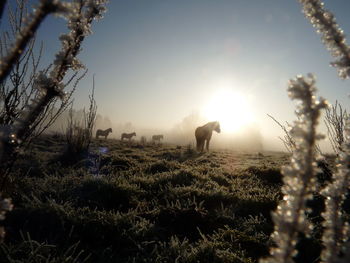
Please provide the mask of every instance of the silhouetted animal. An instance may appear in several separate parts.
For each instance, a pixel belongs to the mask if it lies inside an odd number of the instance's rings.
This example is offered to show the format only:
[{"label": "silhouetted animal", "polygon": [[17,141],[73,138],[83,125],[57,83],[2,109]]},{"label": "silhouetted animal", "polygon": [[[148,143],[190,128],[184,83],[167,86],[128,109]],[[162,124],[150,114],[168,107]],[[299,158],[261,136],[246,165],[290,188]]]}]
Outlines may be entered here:
[{"label": "silhouetted animal", "polygon": [[195,133],[196,140],[197,144],[197,151],[201,151],[202,152],[204,148],[204,144],[206,140],[206,149],[208,152],[209,148],[209,144],[212,134],[213,130],[219,133],[221,132],[220,127],[220,123],[216,121],[212,122],[210,122],[206,124],[203,126],[196,128]]},{"label": "silhouetted animal", "polygon": [[96,132],[96,139],[100,138],[98,137],[100,136],[104,136],[106,140],[107,138],[108,135],[110,135],[108,134],[112,132],[112,128],[108,128],[107,130],[102,130],[98,129]]},{"label": "silhouetted animal", "polygon": [[136,133],[135,132],[131,133],[122,133],[121,138],[122,141],[124,138],[129,140],[130,141],[133,136],[136,136]]},{"label": "silhouetted animal", "polygon": [[152,141],[155,141],[153,142],[158,141],[160,142],[162,138],[163,140],[164,138],[164,136],[162,135],[153,135],[152,137]]}]

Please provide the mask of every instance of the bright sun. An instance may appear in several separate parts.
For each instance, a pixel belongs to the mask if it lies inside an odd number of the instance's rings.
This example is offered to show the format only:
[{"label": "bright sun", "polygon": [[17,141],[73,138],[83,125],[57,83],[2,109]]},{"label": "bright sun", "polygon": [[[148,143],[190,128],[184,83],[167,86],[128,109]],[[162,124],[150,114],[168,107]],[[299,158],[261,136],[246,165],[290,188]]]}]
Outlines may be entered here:
[{"label": "bright sun", "polygon": [[246,97],[242,94],[236,93],[230,90],[221,90],[214,95],[209,102],[204,108],[203,111],[204,117],[211,121],[220,121],[221,130],[224,132],[233,132],[237,131],[241,128],[248,124],[253,122],[254,118]]}]

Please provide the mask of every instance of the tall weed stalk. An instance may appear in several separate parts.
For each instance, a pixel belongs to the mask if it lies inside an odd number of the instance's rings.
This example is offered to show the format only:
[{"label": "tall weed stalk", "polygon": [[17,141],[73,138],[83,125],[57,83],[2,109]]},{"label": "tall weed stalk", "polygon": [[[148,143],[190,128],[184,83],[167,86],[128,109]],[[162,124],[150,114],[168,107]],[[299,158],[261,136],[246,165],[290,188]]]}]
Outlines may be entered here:
[{"label": "tall weed stalk", "polygon": [[67,122],[66,137],[67,148],[64,154],[64,161],[69,163],[73,163],[79,159],[83,155],[88,153],[89,148],[92,138],[92,133],[95,125],[97,109],[97,105],[94,96],[95,82],[93,78],[93,87],[91,95],[89,95],[89,102],[90,102],[88,111],[83,110],[83,115],[82,120],[77,120],[74,115],[73,108],[69,109],[69,114]]},{"label": "tall weed stalk", "polygon": [[299,76],[294,79],[290,80],[288,91],[291,99],[299,101],[296,113],[298,117],[290,133],[293,137],[296,144],[292,156],[290,164],[282,168],[284,186],[282,187],[283,199],[279,204],[276,211],[272,215],[275,226],[272,238],[276,245],[271,251],[271,257],[260,262],[293,262],[293,258],[297,252],[295,248],[297,244],[299,233],[309,234],[312,229],[312,225],[306,216],[307,210],[306,201],[312,198],[312,194],[316,189],[316,173],[317,169],[316,162],[316,141],[323,137],[316,132],[316,128],[321,111],[328,105],[322,97],[318,100],[315,99],[316,86],[315,88],[315,79],[311,74],[306,77]]},{"label": "tall weed stalk", "polygon": [[[8,176],[20,150],[38,125],[45,117],[48,112],[45,112],[54,101],[59,98],[63,101],[63,105],[67,105],[66,101],[69,99],[72,93],[66,93],[65,88],[67,85],[63,83],[64,78],[71,69],[74,72],[84,67],[76,58],[81,49],[81,45],[87,35],[91,34],[91,24],[93,20],[101,18],[105,8],[106,0],[87,0],[89,1],[76,0],[65,2],[58,0],[40,0],[39,4],[30,15],[29,13],[24,22],[14,37],[14,41],[7,49],[5,54],[1,54],[0,65],[0,86],[4,88],[6,80],[13,69],[20,59],[27,54],[28,47],[40,26],[49,14],[53,14],[61,16],[67,19],[69,32],[60,36],[60,40],[62,45],[61,50],[57,53],[52,66],[47,69],[34,74],[30,83],[31,87],[29,89],[35,91],[35,96],[32,100],[26,101],[23,108],[18,115],[13,118],[9,123],[1,123],[0,128],[0,190],[3,191],[8,180]],[[6,212],[12,209],[12,205],[11,200],[0,198],[0,221],[4,218]],[[7,1],[3,0],[0,3],[0,23],[2,18],[4,9]],[[15,106],[19,104],[20,97],[12,97]],[[0,239],[4,234],[3,229],[0,229]],[[55,120],[54,116],[51,120]]]},{"label": "tall weed stalk", "polygon": [[40,4],[28,18],[28,23],[24,24],[21,30],[7,55],[1,58],[0,71],[0,84],[4,82],[16,61],[20,58],[22,52],[26,47],[40,25],[48,14],[54,13],[64,17],[68,20],[68,26],[69,32],[60,36],[61,45],[61,49],[57,54],[50,70],[40,71],[36,76],[33,82],[33,86],[38,92],[36,97],[26,107],[21,113],[13,124],[0,126],[0,170],[3,176],[2,177],[1,187],[4,187],[9,172],[16,158],[19,149],[27,138],[32,129],[33,124],[37,121],[50,103],[58,97],[65,101],[67,98],[63,81],[69,70],[76,71],[84,67],[77,58],[77,56],[81,50],[81,45],[87,35],[91,34],[91,24],[93,20],[101,18],[102,14],[105,10],[105,0],[92,0],[84,1],[76,0],[69,2],[41,0]]},{"label": "tall weed stalk", "polygon": [[[289,87],[289,94],[292,99],[297,99],[301,102],[296,112],[299,118],[294,124],[291,134],[296,144],[296,148],[293,154],[289,165],[282,169],[284,185],[282,188],[283,198],[273,215],[273,220],[275,224],[271,237],[275,245],[270,251],[270,257],[260,260],[260,262],[293,262],[298,252],[296,246],[299,240],[299,234],[309,234],[313,227],[307,216],[308,209],[305,203],[313,197],[313,193],[316,189],[315,174],[317,170],[315,163],[316,141],[322,138],[316,131],[320,110],[325,108],[330,112],[325,99],[315,100],[315,79],[310,75],[308,78],[299,77],[291,81]],[[336,172],[333,176],[332,181],[325,186],[321,193],[325,198],[325,210],[322,214],[323,220],[323,228],[322,241],[323,247],[320,257],[322,263],[350,262],[349,224],[344,221],[343,208],[343,203],[348,192],[350,184],[350,123],[347,119],[345,123],[341,128],[342,138],[334,143],[334,147],[338,155]],[[323,3],[319,0],[299,0],[305,15],[322,36],[322,40],[333,57],[338,59],[330,64],[337,68],[339,77],[344,79],[350,77],[350,48],[346,42],[345,35],[337,23],[333,14],[325,9]],[[348,116],[341,116],[342,123]]]}]

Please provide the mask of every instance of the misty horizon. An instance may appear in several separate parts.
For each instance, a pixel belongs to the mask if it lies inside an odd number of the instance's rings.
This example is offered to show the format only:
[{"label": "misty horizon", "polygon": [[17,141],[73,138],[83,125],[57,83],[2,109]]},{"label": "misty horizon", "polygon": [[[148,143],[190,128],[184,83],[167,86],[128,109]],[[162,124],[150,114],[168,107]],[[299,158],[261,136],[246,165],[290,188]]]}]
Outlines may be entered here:
[{"label": "misty horizon", "polygon": [[[136,132],[136,136],[132,138],[135,141],[140,141],[141,137],[145,137],[148,142],[152,142],[152,136],[159,134],[165,135],[161,143],[195,147],[195,128],[203,125],[210,120],[207,120],[197,112],[191,112],[181,120],[168,127],[155,127],[143,125],[129,121],[112,122],[110,116],[103,116],[97,113],[96,123],[93,132],[94,137],[97,129],[105,130],[109,128],[113,128],[113,132],[109,134],[108,138],[120,140],[122,133],[129,133]],[[240,129],[233,132],[223,130],[219,133],[214,132],[210,144],[212,149],[219,149],[239,151],[251,151],[256,152],[269,151],[288,152],[283,143],[278,137],[273,138],[265,137],[261,134],[260,127],[255,123],[240,127]],[[68,124],[68,116],[69,112],[67,109],[46,132],[47,134],[56,133],[64,134]],[[77,123],[81,125],[84,109],[77,110],[73,109],[73,118]],[[329,146],[322,145],[326,151],[330,151]],[[272,120],[270,125],[277,125]]]}]

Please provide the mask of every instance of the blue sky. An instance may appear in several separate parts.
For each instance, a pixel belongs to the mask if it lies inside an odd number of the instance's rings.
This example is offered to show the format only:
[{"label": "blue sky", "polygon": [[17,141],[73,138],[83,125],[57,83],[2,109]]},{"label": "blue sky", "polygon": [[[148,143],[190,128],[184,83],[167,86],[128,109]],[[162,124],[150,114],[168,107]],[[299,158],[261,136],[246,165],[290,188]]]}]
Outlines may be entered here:
[{"label": "blue sky", "polygon": [[[301,7],[297,0],[176,0],[111,0],[104,18],[93,25],[93,35],[89,36],[84,43],[82,52],[79,57],[89,70],[88,76],[81,82],[75,95],[76,107],[82,107],[88,103],[88,94],[92,85],[92,74],[96,74],[96,96],[99,112],[117,123],[129,121],[136,125],[144,127],[150,126],[165,129],[171,127],[193,111],[200,111],[223,85],[245,96],[257,124],[266,138],[276,138],[281,132],[265,114],[270,114],[282,121],[293,121],[295,103],[289,100],[286,90],[288,80],[298,74],[314,73],[317,77],[318,94],[326,98],[333,104],[337,98],[345,107],[349,104],[349,81],[340,80],[335,69],[328,65],[333,60],[321,42],[320,38],[301,12]],[[49,18],[40,28],[38,38],[44,41],[44,63],[49,63],[59,48],[58,36],[65,31],[64,20],[57,18]],[[344,0],[323,1],[327,9],[334,13],[339,24],[346,33],[350,31],[350,1]]]}]

